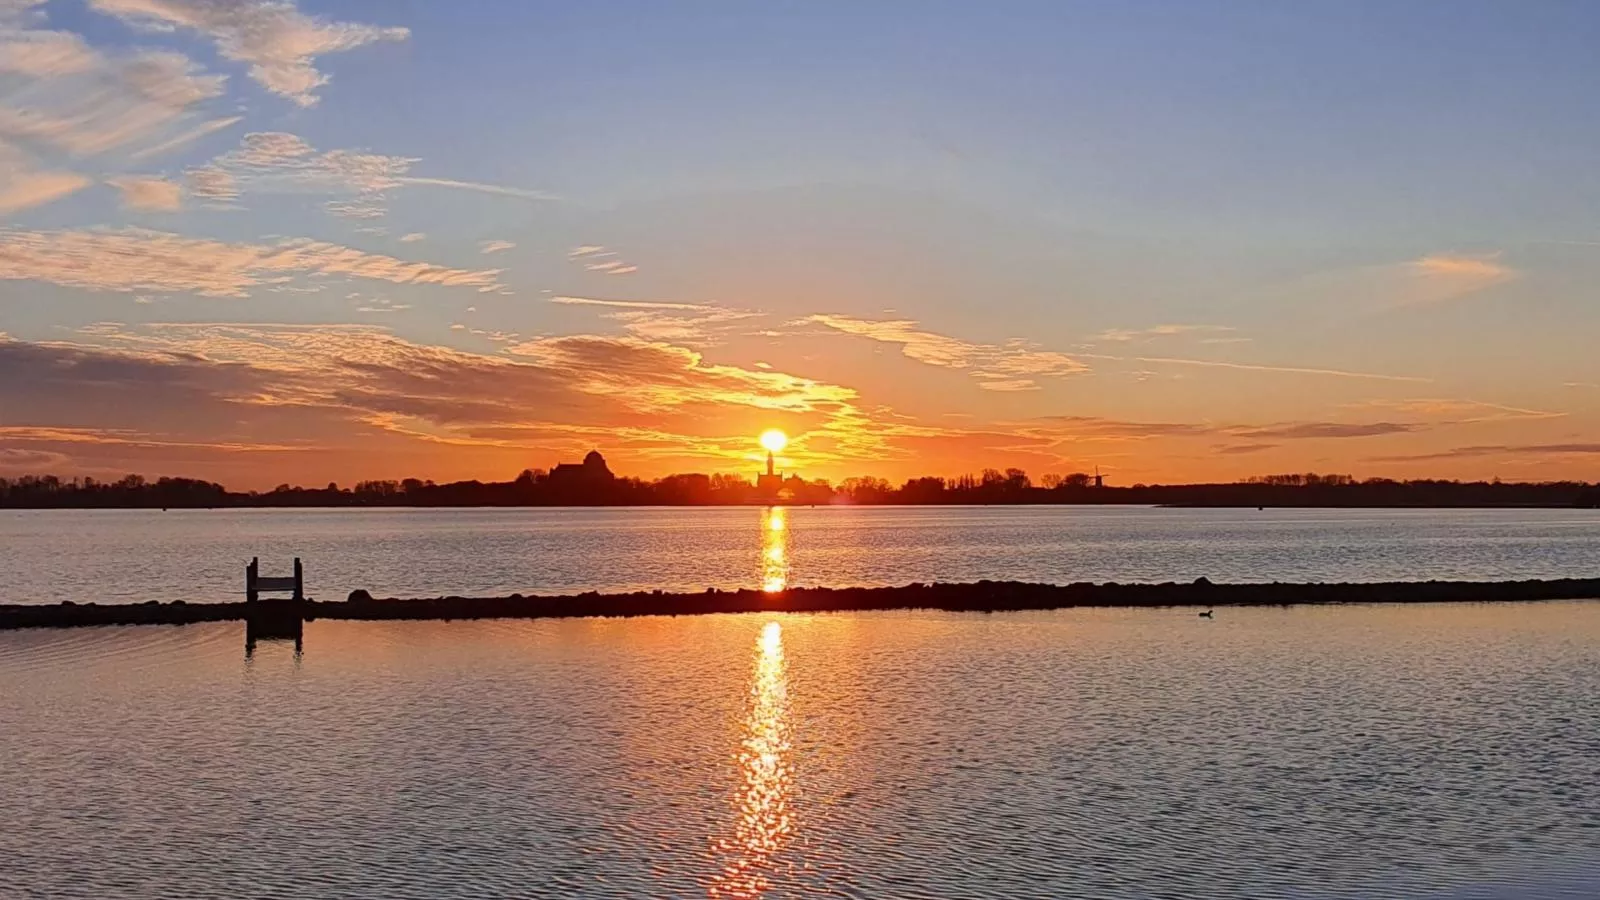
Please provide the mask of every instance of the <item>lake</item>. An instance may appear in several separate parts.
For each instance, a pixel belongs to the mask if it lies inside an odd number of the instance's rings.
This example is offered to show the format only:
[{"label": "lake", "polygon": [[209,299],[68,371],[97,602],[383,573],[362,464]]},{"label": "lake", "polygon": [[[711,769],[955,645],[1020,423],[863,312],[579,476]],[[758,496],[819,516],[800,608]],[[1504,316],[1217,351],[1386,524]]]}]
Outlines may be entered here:
[{"label": "lake", "polygon": [[[772,898],[1094,898],[1542,900],[1600,895],[1600,602],[1219,609],[1211,621],[1184,609],[965,614],[918,612],[445,622],[307,622],[303,648],[267,641],[245,656],[242,623],[0,632],[0,895],[9,898]],[[890,583],[938,580],[1343,580],[1595,576],[1600,566],[1593,511],[1294,511],[1035,508],[0,512],[0,583],[9,602],[238,599],[244,560],[258,554],[270,575],[305,557],[312,594],[335,598],[357,586],[392,595]]]},{"label": "lake", "polygon": [[490,595],[655,589],[689,591],[746,587],[882,585],[984,579],[1042,581],[1248,581],[1492,580],[1600,575],[1600,513],[1590,510],[1274,510],[1034,507],[479,509],[0,511],[0,603],[172,600],[213,601],[241,598],[245,562],[259,555],[264,574],[286,574],[295,555],[304,558],[309,595],[331,601],[362,587],[377,596]]},{"label": "lake", "polygon": [[1221,609],[1213,622],[1185,610],[1088,610],[1001,614],[894,613],[458,622],[311,622],[302,655],[271,641],[244,658],[241,624],[0,632],[0,895],[33,898],[372,898],[587,897],[1130,898],[1594,898],[1600,891],[1600,603]]}]

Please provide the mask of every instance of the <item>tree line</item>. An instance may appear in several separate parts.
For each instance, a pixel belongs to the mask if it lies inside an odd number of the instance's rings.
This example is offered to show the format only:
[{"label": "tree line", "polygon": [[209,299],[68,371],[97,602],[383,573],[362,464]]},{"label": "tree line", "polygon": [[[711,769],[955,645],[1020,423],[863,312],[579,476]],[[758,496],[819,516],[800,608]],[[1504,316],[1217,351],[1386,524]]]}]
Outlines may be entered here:
[{"label": "tree line", "polygon": [[188,478],[127,476],[115,481],[47,475],[0,478],[0,508],[99,508],[577,506],[823,505],[1134,504],[1211,507],[1600,507],[1600,485],[1577,481],[1541,482],[1357,479],[1347,475],[1294,474],[1259,476],[1235,483],[1113,486],[1097,487],[1088,474],[1046,475],[1035,482],[1024,470],[1013,468],[955,477],[916,477],[897,485],[877,477],[852,477],[835,485],[823,480],[786,479],[781,495],[762,492],[746,478],[729,474],[676,474],[653,480],[623,477],[592,483],[573,483],[551,478],[544,470],[528,469],[509,482],[460,481],[441,484],[419,479],[360,481],[346,488],[332,482],[322,488],[281,485],[269,491],[231,491],[217,483]]}]

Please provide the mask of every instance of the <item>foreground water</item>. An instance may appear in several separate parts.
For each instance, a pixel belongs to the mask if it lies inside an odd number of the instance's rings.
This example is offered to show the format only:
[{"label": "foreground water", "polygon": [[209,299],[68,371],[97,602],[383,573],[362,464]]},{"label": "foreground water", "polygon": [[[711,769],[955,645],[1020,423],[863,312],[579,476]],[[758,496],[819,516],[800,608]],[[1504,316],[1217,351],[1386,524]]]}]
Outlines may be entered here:
[{"label": "foreground water", "polygon": [[2,633],[0,648],[0,896],[48,898],[862,897],[867,898],[1461,898],[1600,897],[1600,603],[1227,610],[1208,622],[1187,611],[1078,610],[1039,614],[859,614],[433,623],[308,623],[303,657],[269,642],[246,661],[238,624]]},{"label": "foreground water", "polygon": [[937,508],[364,510],[0,511],[0,602],[138,602],[151,599],[213,601],[239,598],[245,561],[259,555],[265,574],[287,573],[292,557],[305,558],[310,595],[331,601],[361,587],[379,596],[419,596],[759,587],[874,585],[989,579],[1051,582],[1192,580],[1202,574],[1216,581],[1496,580],[1600,575],[1600,515],[1591,510],[1265,510],[1092,507],[945,507]]}]

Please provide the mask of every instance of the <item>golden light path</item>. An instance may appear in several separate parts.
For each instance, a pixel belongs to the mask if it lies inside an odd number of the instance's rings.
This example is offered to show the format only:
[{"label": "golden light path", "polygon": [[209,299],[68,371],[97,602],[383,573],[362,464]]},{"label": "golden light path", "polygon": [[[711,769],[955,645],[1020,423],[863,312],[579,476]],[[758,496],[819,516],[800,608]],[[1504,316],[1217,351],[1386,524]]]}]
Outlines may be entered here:
[{"label": "golden light path", "polygon": [[764,526],[762,530],[762,588],[766,593],[780,592],[786,589],[789,576],[789,555],[788,550],[789,536],[786,507],[775,506],[767,509],[764,514]]},{"label": "golden light path", "polygon": [[717,849],[727,862],[708,887],[709,898],[759,898],[770,888],[773,858],[788,842],[795,828],[790,804],[794,777],[790,762],[790,743],[786,671],[780,624],[769,622],[759,636],[743,738],[736,757],[742,785],[734,797],[735,817],[733,835],[718,842]]}]

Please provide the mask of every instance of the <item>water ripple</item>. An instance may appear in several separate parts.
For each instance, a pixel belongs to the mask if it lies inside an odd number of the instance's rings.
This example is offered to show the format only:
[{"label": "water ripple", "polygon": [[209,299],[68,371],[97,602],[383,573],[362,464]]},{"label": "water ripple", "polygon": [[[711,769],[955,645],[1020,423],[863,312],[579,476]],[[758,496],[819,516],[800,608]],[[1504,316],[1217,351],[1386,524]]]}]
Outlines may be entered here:
[{"label": "water ripple", "polygon": [[1467,606],[1228,610],[1211,623],[1181,612],[1092,610],[982,616],[914,613],[438,623],[311,622],[303,656],[270,642],[245,662],[238,624],[0,634],[0,896],[55,898],[464,898],[475,897],[1244,898],[1491,900],[1600,897],[1600,604]]}]

